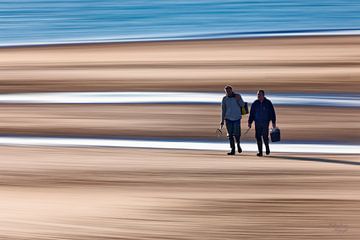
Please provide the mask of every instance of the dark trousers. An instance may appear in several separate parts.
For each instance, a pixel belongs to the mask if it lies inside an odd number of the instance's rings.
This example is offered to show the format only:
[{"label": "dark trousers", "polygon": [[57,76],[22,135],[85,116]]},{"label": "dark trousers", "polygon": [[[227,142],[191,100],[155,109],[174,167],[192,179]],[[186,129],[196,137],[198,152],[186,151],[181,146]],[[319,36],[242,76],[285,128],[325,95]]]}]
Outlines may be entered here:
[{"label": "dark trousers", "polygon": [[234,137],[238,145],[239,143],[240,145],[240,137],[241,133],[240,124],[240,119],[235,121],[229,120],[226,119],[226,126],[231,149],[234,150],[235,150],[235,146]]},{"label": "dark trousers", "polygon": [[259,153],[262,153],[262,145],[263,147],[262,141],[264,142],[266,149],[266,151],[270,151],[269,146],[269,124],[256,124],[255,122],[255,135],[257,142],[258,149]]}]

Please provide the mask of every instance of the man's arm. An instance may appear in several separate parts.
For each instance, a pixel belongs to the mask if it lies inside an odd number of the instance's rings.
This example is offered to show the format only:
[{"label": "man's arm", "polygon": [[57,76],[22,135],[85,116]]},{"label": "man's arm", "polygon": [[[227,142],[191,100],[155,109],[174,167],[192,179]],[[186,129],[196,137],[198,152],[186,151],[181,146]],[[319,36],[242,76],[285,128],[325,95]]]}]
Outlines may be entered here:
[{"label": "man's arm", "polygon": [[222,109],[221,120],[221,124],[220,122],[221,128],[224,124],[224,122],[226,111],[225,96],[222,101],[221,107]]},{"label": "man's arm", "polygon": [[244,107],[245,105],[245,101],[244,103],[243,99],[240,94],[237,94],[236,97],[236,99],[240,107]]},{"label": "man's arm", "polygon": [[251,106],[250,112],[248,120],[248,127],[251,128],[251,126],[254,120],[255,114],[255,102],[253,102],[253,104]]},{"label": "man's arm", "polygon": [[273,105],[271,101],[269,101],[270,103],[270,110],[271,118],[270,118],[272,122],[273,128],[276,128],[276,113]]}]

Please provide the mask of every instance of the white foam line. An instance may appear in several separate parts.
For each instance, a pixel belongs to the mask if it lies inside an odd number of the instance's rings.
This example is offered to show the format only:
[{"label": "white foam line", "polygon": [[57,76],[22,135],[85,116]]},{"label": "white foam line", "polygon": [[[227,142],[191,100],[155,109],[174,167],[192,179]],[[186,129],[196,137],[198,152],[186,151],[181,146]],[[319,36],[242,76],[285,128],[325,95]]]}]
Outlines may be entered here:
[{"label": "white foam line", "polygon": [[[46,146],[69,147],[112,147],[135,148],[175,149],[196,150],[225,151],[229,149],[228,143],[222,142],[209,142],[187,141],[168,141],[146,140],[136,140],[114,139],[79,138],[42,137],[0,137],[0,145],[29,146]],[[276,144],[271,144],[271,148],[272,152],[303,153],[343,154],[360,154],[360,145],[347,145],[325,144],[292,144],[278,143]],[[255,143],[243,143],[242,146],[243,150],[252,152],[257,151],[257,147]]]},{"label": "white foam line", "polygon": [[[224,32],[205,32],[199,33],[203,36],[193,36],[192,37],[193,33],[185,33],[182,37],[182,35],[165,34],[161,36],[153,35],[134,35],[127,37],[120,36],[104,37],[105,38],[97,37],[93,37],[82,39],[83,38],[71,39],[62,39],[51,41],[16,42],[4,43],[0,43],[0,47],[32,46],[52,45],[71,44],[77,44],[112,43],[135,42],[168,41],[183,40],[195,40],[218,39],[230,39],[253,38],[283,37],[322,36],[353,36],[360,35],[360,30],[353,29],[355,30],[344,30],[322,31],[315,32],[313,31],[305,32],[307,31],[301,32],[266,33],[240,33],[236,34]],[[193,34],[198,35],[198,32]],[[207,35],[213,35],[210,37]]]},{"label": "white foam line", "polygon": [[[220,104],[224,93],[218,93],[186,92],[65,92],[58,93],[54,92],[52,93],[30,93],[8,94],[0,94],[0,103],[18,103],[27,104],[31,103],[40,104],[113,104],[130,104],[135,103],[139,104],[150,103],[187,103],[210,104]],[[298,94],[289,95],[277,94],[269,94],[269,97],[275,105],[287,105],[310,106],[325,106],[348,107],[360,107],[360,96],[334,95],[320,95]],[[256,99],[255,94],[242,94],[244,100],[251,103]]]}]

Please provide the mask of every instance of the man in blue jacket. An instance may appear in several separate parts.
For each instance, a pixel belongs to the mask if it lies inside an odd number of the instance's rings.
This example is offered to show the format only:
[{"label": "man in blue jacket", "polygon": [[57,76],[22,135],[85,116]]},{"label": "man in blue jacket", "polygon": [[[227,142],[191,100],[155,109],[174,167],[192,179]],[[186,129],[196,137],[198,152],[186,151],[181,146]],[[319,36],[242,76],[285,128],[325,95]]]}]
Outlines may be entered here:
[{"label": "man in blue jacket", "polygon": [[255,120],[255,135],[257,142],[258,148],[258,152],[257,156],[263,156],[262,146],[262,139],[264,143],[266,148],[266,155],[270,155],[269,140],[269,125],[271,120],[273,128],[276,128],[276,116],[274,108],[272,102],[266,98],[264,90],[259,90],[257,94],[258,100],[254,101],[251,107],[250,114],[248,121],[248,126],[250,129],[252,124]]},{"label": "man in blue jacket", "polygon": [[241,132],[240,125],[241,117],[242,119],[241,109],[245,104],[240,94],[233,92],[232,87],[228,85],[224,88],[226,95],[222,100],[222,110],[221,129],[223,126],[225,121],[229,139],[231,150],[227,155],[235,155],[235,144],[234,137],[237,144],[238,152],[241,153],[242,151],[240,144],[240,138]]}]

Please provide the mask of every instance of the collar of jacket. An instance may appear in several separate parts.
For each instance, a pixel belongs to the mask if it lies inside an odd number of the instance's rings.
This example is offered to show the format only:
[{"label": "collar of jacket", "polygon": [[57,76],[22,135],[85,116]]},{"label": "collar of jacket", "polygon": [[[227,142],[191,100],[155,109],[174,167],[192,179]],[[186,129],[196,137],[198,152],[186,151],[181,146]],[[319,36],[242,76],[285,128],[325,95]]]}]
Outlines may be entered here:
[{"label": "collar of jacket", "polygon": [[232,95],[227,95],[227,97],[232,98],[236,96],[237,95],[234,91]]}]

